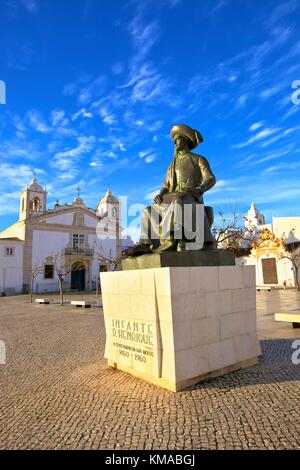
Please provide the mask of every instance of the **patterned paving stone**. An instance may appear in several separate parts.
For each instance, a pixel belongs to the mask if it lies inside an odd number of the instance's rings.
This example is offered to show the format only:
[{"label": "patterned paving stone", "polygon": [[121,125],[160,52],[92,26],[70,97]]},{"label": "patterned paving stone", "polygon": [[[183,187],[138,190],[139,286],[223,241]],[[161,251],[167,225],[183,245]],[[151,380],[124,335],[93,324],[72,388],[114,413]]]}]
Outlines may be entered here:
[{"label": "patterned paving stone", "polygon": [[176,394],[159,388],[122,372],[109,369],[103,357],[105,336],[102,309],[95,305],[90,311],[74,309],[69,305],[62,307],[57,305],[43,306],[26,304],[24,297],[0,298],[0,339],[5,341],[7,349],[7,365],[0,365],[0,449],[188,449],[300,449],[300,365],[294,365],[291,360],[293,339],[300,338],[300,330],[294,330],[287,324],[276,325],[273,319],[273,313],[280,308],[298,309],[300,296],[296,291],[269,292],[258,293],[258,322],[263,354],[259,365],[194,386]]}]

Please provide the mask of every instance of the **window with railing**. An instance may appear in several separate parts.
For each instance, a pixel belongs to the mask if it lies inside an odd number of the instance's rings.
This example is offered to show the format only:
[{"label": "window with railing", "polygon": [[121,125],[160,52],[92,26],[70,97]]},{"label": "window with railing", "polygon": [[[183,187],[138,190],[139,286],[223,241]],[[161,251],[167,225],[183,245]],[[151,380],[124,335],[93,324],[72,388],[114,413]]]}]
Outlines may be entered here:
[{"label": "window with railing", "polygon": [[84,251],[85,241],[84,235],[82,234],[73,234],[73,251],[76,252],[80,252]]}]

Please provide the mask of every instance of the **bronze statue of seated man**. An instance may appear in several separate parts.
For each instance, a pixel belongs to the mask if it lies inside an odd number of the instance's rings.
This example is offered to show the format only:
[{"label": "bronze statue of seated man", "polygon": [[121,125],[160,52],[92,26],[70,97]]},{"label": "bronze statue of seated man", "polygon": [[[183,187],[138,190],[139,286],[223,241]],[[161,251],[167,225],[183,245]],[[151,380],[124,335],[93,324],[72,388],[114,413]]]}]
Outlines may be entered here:
[{"label": "bronze statue of seated man", "polygon": [[215,241],[211,232],[211,227],[213,223],[213,210],[209,207],[204,207],[203,194],[215,185],[216,180],[208,162],[204,157],[190,152],[204,140],[199,132],[186,125],[176,125],[170,130],[175,146],[174,158],[168,168],[165,180],[160,192],[154,199],[154,204],[144,209],[142,214],[141,231],[141,236],[139,244],[127,250],[123,255],[128,256],[137,256],[147,253],[158,253],[166,251],[181,251],[186,249],[187,244],[196,239],[197,223],[196,225],[197,214],[202,214],[201,225],[202,223],[203,239],[202,248],[215,248]]}]

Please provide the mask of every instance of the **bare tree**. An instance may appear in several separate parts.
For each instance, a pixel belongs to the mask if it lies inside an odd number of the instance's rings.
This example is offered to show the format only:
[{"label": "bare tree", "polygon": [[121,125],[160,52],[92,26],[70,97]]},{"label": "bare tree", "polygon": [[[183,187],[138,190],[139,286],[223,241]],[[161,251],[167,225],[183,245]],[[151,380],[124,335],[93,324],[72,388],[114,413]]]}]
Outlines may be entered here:
[{"label": "bare tree", "polygon": [[232,211],[229,217],[224,215],[223,211],[218,211],[219,222],[214,224],[212,231],[216,241],[218,248],[224,248],[233,251],[237,254],[246,254],[250,250],[252,243],[256,240],[258,231],[253,228],[253,229],[246,228],[243,224],[246,218],[236,212],[236,208],[232,210]]},{"label": "bare tree", "polygon": [[98,247],[97,251],[95,251],[95,254],[98,261],[103,264],[107,266],[112,266],[112,271],[116,271],[122,259],[122,256],[116,257],[111,257],[105,253],[102,247]]},{"label": "bare tree", "polygon": [[[95,252],[96,257],[100,265],[103,265],[107,267],[112,267],[112,271],[116,271],[118,268],[121,262],[122,258],[122,256],[116,257],[109,257],[104,251],[102,247],[97,247],[97,249]],[[100,275],[99,277],[99,274],[96,283],[96,296],[97,302],[98,302],[101,291]]]},{"label": "bare tree", "polygon": [[33,296],[34,282],[37,276],[43,272],[43,266],[38,264],[37,264],[33,266],[30,271],[31,280],[30,285],[30,303],[33,303]]},{"label": "bare tree", "polygon": [[97,302],[98,302],[101,291],[101,287],[99,275],[98,276],[96,280],[96,298]]},{"label": "bare tree", "polygon": [[292,247],[287,247],[286,250],[285,255],[280,258],[281,259],[286,259],[290,260],[293,268],[296,286],[297,286],[297,290],[300,291],[299,275],[300,269],[300,247],[294,248],[296,247],[290,246]]},{"label": "bare tree", "polygon": [[54,267],[58,280],[60,295],[60,300],[62,307],[64,304],[64,288],[63,283],[66,276],[73,271],[80,271],[84,269],[81,262],[75,262],[75,263],[65,259],[65,258],[58,254],[57,253],[54,257]]}]

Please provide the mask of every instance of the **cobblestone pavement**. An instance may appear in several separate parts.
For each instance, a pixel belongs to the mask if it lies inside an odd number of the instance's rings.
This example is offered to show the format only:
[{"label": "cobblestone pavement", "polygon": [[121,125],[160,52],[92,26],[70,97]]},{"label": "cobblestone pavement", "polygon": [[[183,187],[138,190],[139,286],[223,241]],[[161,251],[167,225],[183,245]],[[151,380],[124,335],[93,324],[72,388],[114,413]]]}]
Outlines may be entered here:
[{"label": "cobblestone pavement", "polygon": [[275,325],[272,313],[280,308],[298,309],[300,294],[294,291],[278,292],[262,292],[258,294],[258,321],[261,338],[273,338],[262,340],[263,356],[259,365],[218,378],[178,393],[169,392],[122,372],[107,368],[103,355],[105,337],[102,309],[96,306],[90,310],[75,309],[68,305],[64,307],[29,305],[22,296],[0,300],[0,338],[7,343],[7,365],[0,365],[0,449],[9,449],[200,449],[287,449],[300,448],[300,367],[291,363],[291,343],[293,338],[300,337],[300,330],[293,330],[289,324]]}]

